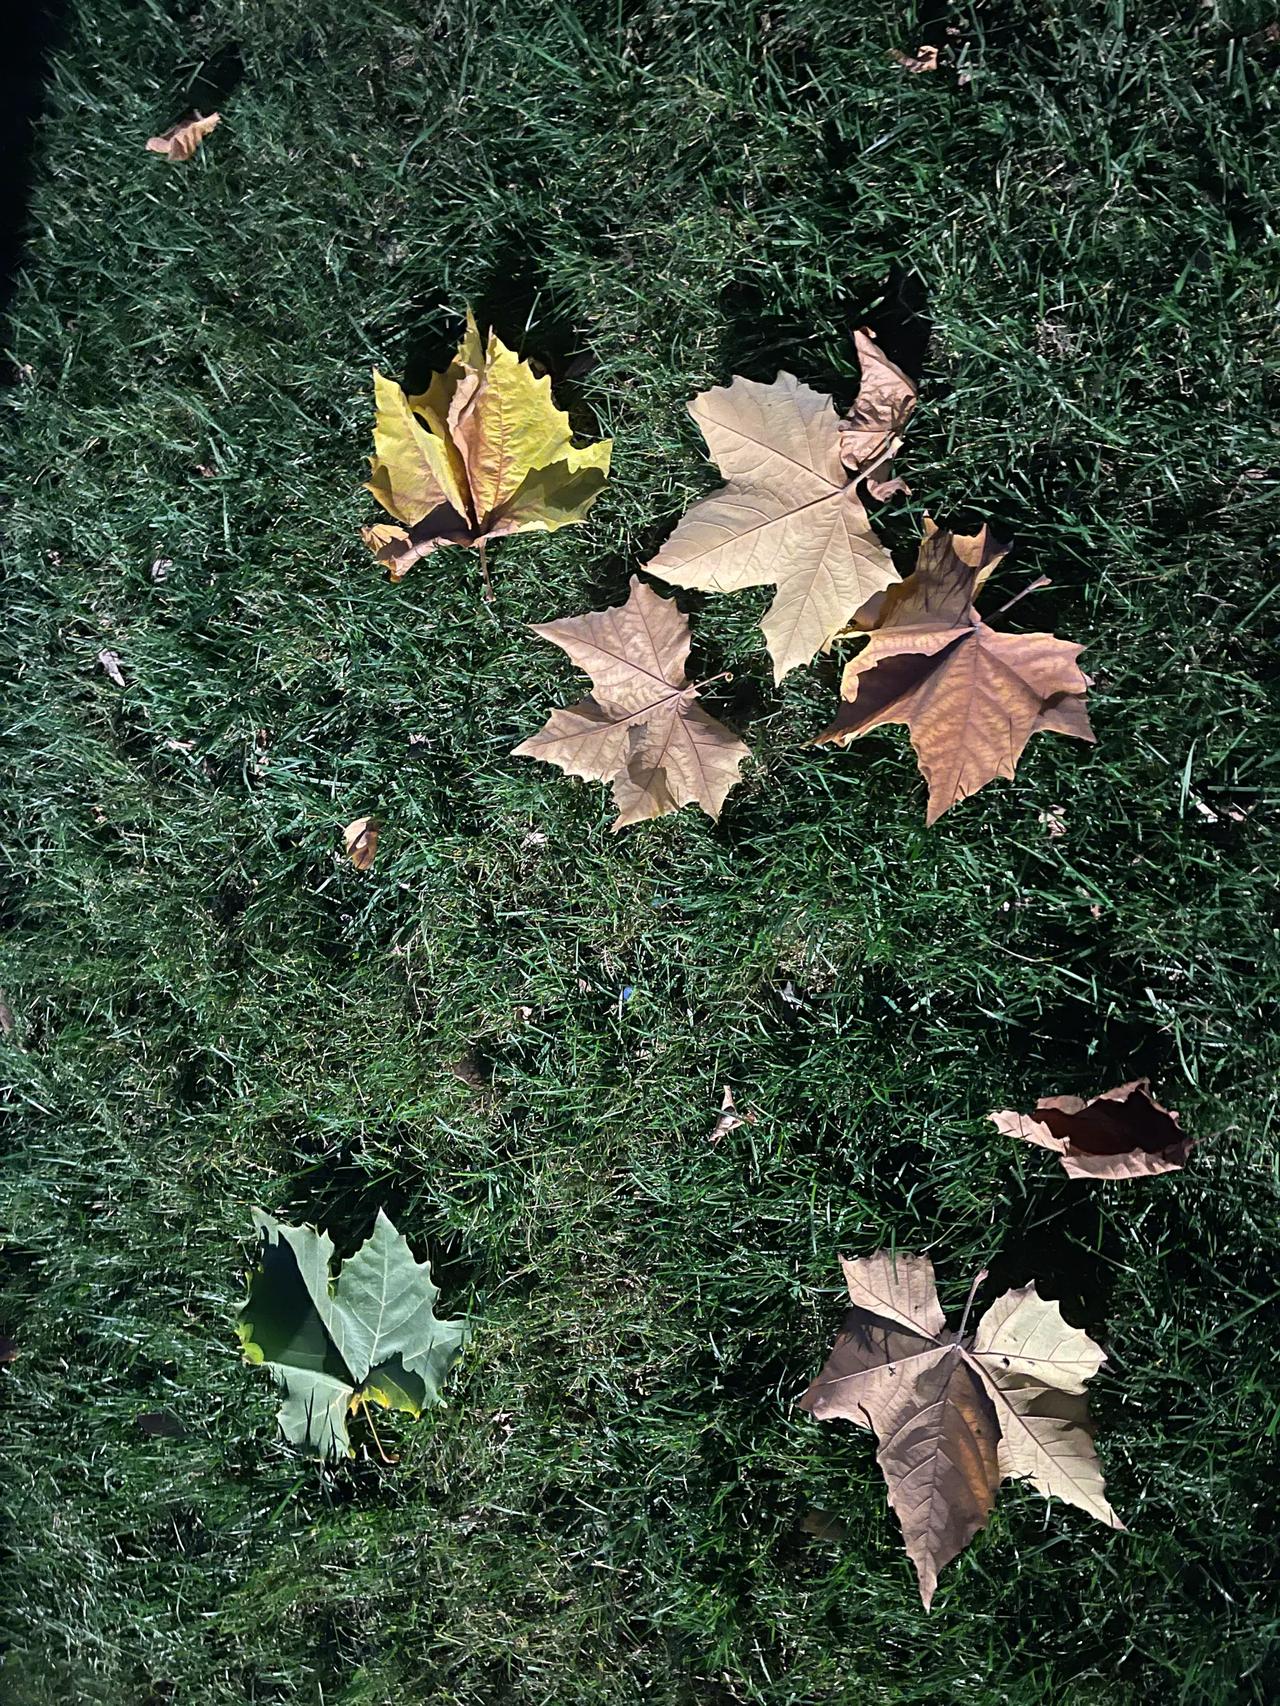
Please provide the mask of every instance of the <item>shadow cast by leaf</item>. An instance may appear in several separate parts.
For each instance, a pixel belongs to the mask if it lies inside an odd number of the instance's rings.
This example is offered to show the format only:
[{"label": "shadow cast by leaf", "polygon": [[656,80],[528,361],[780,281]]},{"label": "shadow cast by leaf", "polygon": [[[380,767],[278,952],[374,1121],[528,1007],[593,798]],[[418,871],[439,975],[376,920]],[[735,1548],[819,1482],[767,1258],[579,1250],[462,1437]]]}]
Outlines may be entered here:
[{"label": "shadow cast by leaf", "polygon": [[434,292],[411,298],[407,315],[410,328],[403,342],[402,382],[411,393],[424,390],[432,374],[445,370],[458,344],[467,307],[472,309],[482,333],[492,329],[507,346],[532,365],[536,373],[549,375],[556,403],[568,414],[575,434],[582,439],[598,439],[602,434],[577,382],[589,372],[595,361],[574,326],[573,308],[552,289],[534,244],[524,237],[512,237],[496,251],[483,277],[445,306]]}]

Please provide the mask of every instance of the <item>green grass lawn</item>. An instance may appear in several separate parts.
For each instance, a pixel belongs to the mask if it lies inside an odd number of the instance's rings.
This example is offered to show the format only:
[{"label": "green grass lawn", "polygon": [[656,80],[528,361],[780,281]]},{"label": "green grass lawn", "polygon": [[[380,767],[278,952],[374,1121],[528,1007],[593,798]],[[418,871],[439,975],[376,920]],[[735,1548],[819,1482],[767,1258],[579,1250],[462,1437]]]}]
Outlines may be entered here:
[{"label": "green grass lawn", "polygon": [[[924,15],[884,2],[624,4],[85,0],[53,65],[26,258],[7,328],[4,913],[0,974],[16,1027],[0,1044],[11,1136],[0,1182],[4,1315],[23,1355],[0,1379],[7,1461],[1,1693],[14,1706],[634,1706],[1122,1705],[1271,1700],[1279,1666],[1277,1083],[1275,533],[1280,431],[1277,87],[1272,5],[1005,0]],[[509,754],[582,679],[524,626],[615,601],[691,500],[716,484],[683,403],[706,385],[788,369],[847,403],[857,388],[851,329],[868,321],[923,384],[894,499],[877,522],[905,569],[924,513],[1017,536],[986,608],[1045,573],[1053,582],[1005,620],[1087,643],[1099,746],[1037,738],[1018,771],[924,830],[924,787],[900,729],[838,751],[807,746],[833,712],[837,658],[774,684],[756,624],[769,595],[686,597],[708,704],[756,754],[718,826],[692,809],[613,837],[608,792]],[[841,1318],[838,1255],[928,1249],[950,1310],[987,1265],[980,1301],[1032,1278],[1110,1353],[1091,1400],[1120,1534],[1014,1484],[923,1614],[867,1434],[795,1409]],[[549,371],[579,430],[615,438],[614,477],[586,526],[495,547],[496,605],[481,602],[474,553],[442,552],[392,589],[360,545],[373,365],[419,377],[454,344],[466,303]],[[234,1334],[253,1206],[325,1225],[350,1250],[385,1206],[476,1330],[440,1413],[381,1433],[402,1459],[318,1469],[278,1437],[269,1382],[242,1364]],[[1046,1155],[999,1138],[986,1111],[1147,1074],[1204,1143],[1186,1172],[1125,1188],[1072,1184]],[[172,168],[142,145],[194,103],[226,117],[192,165]],[[902,72],[889,58],[953,22],[970,80]],[[386,825],[369,875],[343,861],[340,826],[373,810]],[[724,1081],[759,1121],[708,1143]],[[166,1409],[184,1436],[147,1438],[137,1417]],[[814,1510],[839,1518],[844,1538],[814,1537]],[[119,654],[123,691],[95,662]]]}]

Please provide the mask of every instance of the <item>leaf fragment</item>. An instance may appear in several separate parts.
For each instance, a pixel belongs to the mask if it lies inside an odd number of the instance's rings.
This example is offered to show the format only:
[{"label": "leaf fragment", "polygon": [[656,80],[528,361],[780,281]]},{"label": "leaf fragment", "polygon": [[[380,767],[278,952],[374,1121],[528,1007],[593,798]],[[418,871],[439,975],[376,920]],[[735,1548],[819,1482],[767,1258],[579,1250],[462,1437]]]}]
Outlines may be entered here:
[{"label": "leaf fragment", "polygon": [[343,831],[345,850],[358,871],[366,871],[372,866],[377,850],[382,822],[375,816],[364,816],[350,822]]},{"label": "leaf fragment", "polygon": [[15,1361],[20,1353],[18,1342],[9,1336],[0,1335],[0,1366],[9,1366]]},{"label": "leaf fragment", "polygon": [[1071,1177],[1120,1180],[1144,1177],[1182,1169],[1197,1141],[1182,1131],[1178,1112],[1163,1108],[1151,1094],[1149,1079],[1124,1083],[1085,1100],[1074,1096],[1041,1098],[1031,1116],[1007,1109],[988,1116],[1000,1131],[1056,1153],[1065,1172]]},{"label": "leaf fragment", "polygon": [[365,544],[398,581],[413,564],[445,544],[481,547],[488,541],[521,531],[550,531],[582,521],[605,483],[610,464],[611,440],[575,447],[569,417],[553,403],[549,377],[538,375],[492,332],[483,340],[473,314],[468,310],[465,334],[447,370],[433,376],[425,391],[409,397],[399,384],[374,370],[375,407],[374,450],[367,488],[398,525],[380,523],[361,529]]},{"label": "leaf fragment", "polygon": [[861,371],[861,381],[856,401],[848,416],[839,422],[841,460],[856,480],[864,481],[873,497],[881,501],[900,491],[910,490],[901,479],[881,479],[901,445],[908,421],[917,403],[917,388],[907,375],[887,358],[868,327],[854,333]]},{"label": "leaf fragment", "polygon": [[[726,484],[691,507],[646,569],[672,585],[725,593],[768,584],[778,589],[762,624],[777,681],[824,649],[866,599],[898,578],[856,492],[861,473],[852,474],[842,455],[869,456],[868,439],[886,442],[895,434],[880,427],[892,386],[870,360],[863,373],[879,400],[853,412],[843,429],[830,399],[783,371],[771,385],[737,377],[696,397],[688,407]],[[872,458],[870,472],[886,460]]]},{"label": "leaf fragment", "polygon": [[939,50],[937,46],[929,44],[921,44],[914,55],[909,55],[899,50],[891,50],[891,56],[901,69],[914,74],[933,72],[938,69],[939,57]]},{"label": "leaf fragment", "polygon": [[556,710],[543,728],[514,749],[514,753],[554,764],[570,775],[611,782],[618,813],[613,829],[659,816],[692,802],[716,819],[750,749],[697,703],[697,688],[684,673],[690,645],[688,617],[633,575],[627,602],[622,606],[533,627],[532,631],[562,648],[592,679],[592,693],[574,706]]},{"label": "leaf fragment", "polygon": [[847,1419],[876,1433],[878,1457],[918,1580],[925,1609],[930,1608],[939,1572],[985,1524],[1003,1478],[1027,1478],[1045,1495],[1065,1499],[1112,1527],[1122,1526],[1106,1500],[1083,1387],[1106,1359],[1085,1333],[1065,1323],[1056,1305],[1038,1297],[1034,1285],[1007,1293],[990,1306],[970,1340],[947,1330],[927,1257],[885,1252],[843,1263],[850,1305],[830,1357],[799,1403],[818,1420]]},{"label": "leaf fragment", "polygon": [[255,1209],[253,1222],[260,1237],[259,1260],[236,1328],[247,1360],[266,1366],[284,1395],[278,1417],[288,1440],[330,1459],[350,1454],[346,1416],[369,1402],[418,1417],[426,1407],[440,1402],[440,1388],[465,1339],[463,1323],[438,1319],[433,1312],[438,1292],[431,1279],[429,1263],[416,1263],[405,1239],[380,1210],[371,1237],[343,1265],[336,1283],[331,1279],[332,1240],[310,1226],[290,1227]]},{"label": "leaf fragment", "polygon": [[127,684],[121,669],[121,661],[117,653],[109,649],[102,649],[97,655],[97,661],[110,680],[118,687],[125,688]]},{"label": "leaf fragment", "polygon": [[192,158],[204,140],[221,121],[220,114],[216,112],[202,117],[197,113],[193,117],[180,121],[162,134],[150,138],[146,144],[147,151],[163,154],[172,163],[185,163]]},{"label": "leaf fragment", "polygon": [[929,790],[927,824],[998,776],[1011,779],[1030,735],[1043,730],[1093,742],[1084,696],[1090,683],[1076,661],[1083,647],[1042,633],[1012,634],[991,629],[977,612],[972,600],[1008,549],[992,540],[986,528],[970,537],[939,530],[928,519],[914,574],[873,597],[856,614],[857,629],[869,631],[866,648],[845,667],[841,689],[843,702],[834,721],[814,742],[846,744],[885,723],[905,722]]}]

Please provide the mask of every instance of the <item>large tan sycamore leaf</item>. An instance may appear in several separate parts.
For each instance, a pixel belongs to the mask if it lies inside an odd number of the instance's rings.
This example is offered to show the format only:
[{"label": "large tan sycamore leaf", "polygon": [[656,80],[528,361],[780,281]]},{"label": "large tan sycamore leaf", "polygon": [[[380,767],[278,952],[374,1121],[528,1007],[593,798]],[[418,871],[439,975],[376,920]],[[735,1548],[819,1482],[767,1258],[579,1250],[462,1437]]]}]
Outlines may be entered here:
[{"label": "large tan sycamore leaf", "polygon": [[446,372],[434,375],[425,392],[410,396],[397,383],[374,371],[376,413],[369,490],[395,521],[363,528],[364,541],[398,581],[416,561],[445,544],[482,547],[490,540],[521,531],[550,531],[582,521],[608,475],[612,441],[574,447],[568,416],[553,404],[548,376],[539,376],[492,332],[483,340],[473,314],[468,310],[466,332]]},{"label": "large tan sycamore leaf", "polygon": [[697,704],[697,689],[684,674],[690,643],[688,617],[633,575],[627,602],[620,607],[532,627],[534,632],[558,645],[591,677],[593,693],[573,707],[555,710],[543,729],[513,750],[558,766],[570,775],[611,782],[618,811],[613,830],[695,803],[716,819],[750,749]]},{"label": "large tan sycamore leaf", "polygon": [[[646,570],[672,584],[705,591],[731,592],[754,586],[775,585],[778,591],[762,622],[777,681],[824,649],[869,597],[898,578],[857,493],[860,481],[884,469],[896,448],[915,396],[914,388],[865,333],[858,334],[858,347],[863,366],[863,388],[851,417],[840,422],[830,397],[815,391],[784,371],[769,385],[738,377],[695,398],[688,408],[727,484],[690,508]],[[894,488],[882,482],[871,487],[879,496]]]},{"label": "large tan sycamore leaf", "polygon": [[1010,634],[991,629],[979,615],[972,600],[1008,549],[990,539],[986,527],[971,537],[940,531],[928,520],[914,574],[870,599],[857,614],[857,628],[869,631],[866,648],[844,668],[841,711],[816,742],[845,744],[885,723],[905,722],[929,789],[927,824],[998,776],[1010,779],[1031,734],[1042,730],[1094,741],[1084,698],[1090,681],[1076,662],[1083,647],[1042,633]]},{"label": "large tan sycamore leaf", "polygon": [[1196,1141],[1181,1130],[1178,1112],[1163,1108],[1151,1095],[1149,1079],[1128,1082],[1085,1100],[1075,1096],[1041,1098],[1032,1114],[1025,1116],[1007,1109],[988,1116],[1000,1131],[1056,1153],[1064,1170],[1070,1177],[1118,1180],[1144,1177],[1182,1169]]},{"label": "large tan sycamore leaf", "polygon": [[971,1341],[947,1330],[928,1257],[885,1252],[842,1262],[851,1303],[831,1355],[799,1403],[819,1420],[847,1419],[876,1433],[879,1463],[928,1609],[941,1571],[985,1524],[1003,1478],[1026,1478],[1043,1493],[1073,1503],[1109,1526],[1122,1527],[1106,1500],[1084,1394],[1085,1383],[1106,1359],[1087,1335],[1064,1322],[1056,1304],[1040,1299],[1033,1286],[1006,1293],[984,1314]]}]

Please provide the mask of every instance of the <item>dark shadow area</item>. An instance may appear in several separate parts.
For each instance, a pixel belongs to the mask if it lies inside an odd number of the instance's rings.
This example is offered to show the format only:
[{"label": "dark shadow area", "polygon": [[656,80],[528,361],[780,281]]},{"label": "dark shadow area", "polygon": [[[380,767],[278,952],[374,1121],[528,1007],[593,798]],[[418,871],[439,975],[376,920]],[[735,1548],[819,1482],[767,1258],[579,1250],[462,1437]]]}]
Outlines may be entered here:
[{"label": "dark shadow area", "polygon": [[1104,1339],[1115,1274],[1126,1259],[1125,1243],[1109,1216],[1103,1213],[1097,1192],[1088,1183],[1050,1176],[1036,1179],[1029,1195],[1007,1201],[999,1251],[989,1263],[988,1277],[978,1292],[967,1330],[972,1332],[982,1312],[1007,1290],[1034,1282],[1040,1295],[1059,1302],[1068,1321],[1089,1331],[1095,1338]]},{"label": "dark shadow area", "polygon": [[410,394],[424,389],[433,373],[445,370],[462,336],[467,305],[473,310],[482,334],[492,328],[507,346],[530,363],[536,374],[550,376],[556,403],[567,413],[578,439],[600,438],[599,426],[585,402],[578,383],[594,367],[594,358],[574,324],[569,306],[552,291],[534,244],[514,236],[495,254],[486,279],[471,296],[442,306],[437,297],[422,295],[410,301],[409,313],[410,330],[404,341],[403,382]]},{"label": "dark shadow area", "polygon": [[[838,408],[845,408],[856,392],[854,334],[861,327],[871,329],[887,356],[918,382],[921,377],[932,332],[924,281],[911,269],[896,266],[882,286],[862,294],[838,297],[815,314],[813,308],[778,311],[776,296],[755,278],[743,280],[726,291],[722,304],[727,327],[720,351],[726,383],[731,372],[768,384],[784,368],[817,390],[833,393]],[[841,329],[839,366],[816,345],[813,327],[830,325]]]},{"label": "dark shadow area", "polygon": [[175,108],[175,119],[190,110],[205,115],[221,108],[236,90],[244,76],[244,60],[239,46],[233,43],[222,48],[210,58],[201,62],[192,72]]},{"label": "dark shadow area", "polygon": [[[23,255],[35,162],[35,127],[44,106],[44,90],[52,57],[64,38],[68,20],[68,0],[36,0],[7,8],[4,23],[3,53],[0,57],[0,158],[5,168],[0,183],[0,317],[8,314]],[[12,375],[6,375],[4,382],[12,382]]]}]

